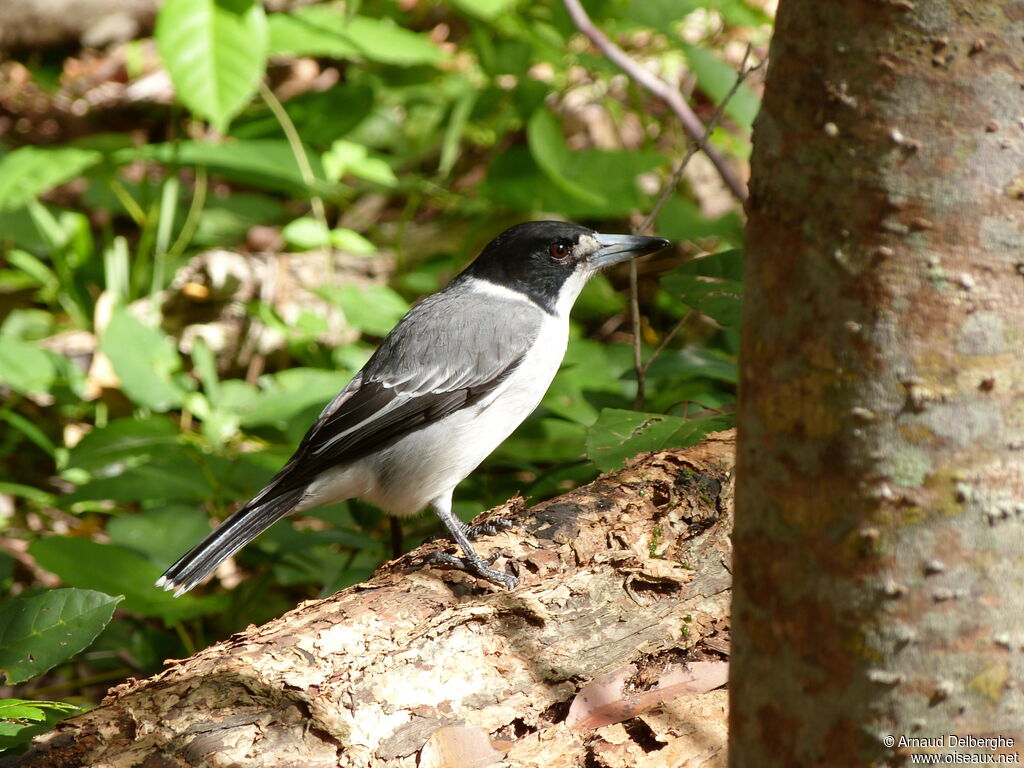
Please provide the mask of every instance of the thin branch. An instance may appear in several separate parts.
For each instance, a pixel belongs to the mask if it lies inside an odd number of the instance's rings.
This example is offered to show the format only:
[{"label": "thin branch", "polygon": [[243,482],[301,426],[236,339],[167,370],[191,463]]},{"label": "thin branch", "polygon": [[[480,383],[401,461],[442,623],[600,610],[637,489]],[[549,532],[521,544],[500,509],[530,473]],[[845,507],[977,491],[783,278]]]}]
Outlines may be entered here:
[{"label": "thin branch", "polygon": [[726,107],[745,80],[762,66],[764,62],[759,62],[751,67],[747,66],[753,48],[748,44],[735,81],[716,108],[699,139],[692,140],[685,154],[667,182],[663,186],[658,199],[651,211],[640,226],[638,232],[649,231],[656,217],[675,189],[682,177],[689,162],[699,149],[704,147],[723,116]]},{"label": "thin branch", "polygon": [[[761,67],[763,62],[747,67],[752,48],[748,45],[741,63],[737,78],[712,115],[699,139],[692,140],[687,151],[667,182],[663,186],[658,199],[650,212],[639,227],[634,228],[634,234],[649,231],[656,217],[678,184],[689,162],[701,147],[707,147],[707,141],[724,114],[726,106],[749,75]],[[637,378],[637,391],[633,407],[638,410],[642,408],[646,395],[646,375],[653,363],[683,326],[691,313],[687,313],[666,336],[645,363],[642,360],[642,344],[635,262],[631,262],[630,277],[631,315],[633,322],[634,367]],[[564,0],[568,3],[576,0]]]},{"label": "thin branch", "polygon": [[740,201],[746,201],[747,193],[745,184],[728,166],[722,156],[706,142],[706,127],[683,98],[678,89],[642,67],[616,45],[595,26],[578,0],[563,0],[564,5],[578,30],[594,43],[606,56],[638,84],[666,103],[679,119],[685,131],[698,145],[715,167],[723,181]]}]

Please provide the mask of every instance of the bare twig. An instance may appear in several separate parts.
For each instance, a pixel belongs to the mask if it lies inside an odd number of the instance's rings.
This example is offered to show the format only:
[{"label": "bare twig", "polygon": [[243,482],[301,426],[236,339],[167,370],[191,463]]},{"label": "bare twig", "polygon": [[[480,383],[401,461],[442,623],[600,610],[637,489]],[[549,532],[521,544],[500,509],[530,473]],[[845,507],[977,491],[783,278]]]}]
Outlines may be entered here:
[{"label": "bare twig", "polygon": [[728,166],[722,156],[707,143],[705,126],[684,99],[678,89],[642,67],[616,45],[595,26],[578,0],[562,0],[577,29],[589,39],[614,63],[638,84],[665,102],[678,118],[687,134],[695,141],[712,163],[725,183],[737,199],[745,202],[747,195],[745,184]]},{"label": "bare twig", "polygon": [[[656,217],[678,184],[689,162],[699,149],[707,146],[707,141],[720,120],[728,103],[748,76],[758,69],[763,62],[747,67],[752,48],[748,44],[736,80],[718,106],[705,127],[701,138],[691,141],[687,151],[668,180],[663,186],[658,199],[641,225],[634,229],[634,233],[649,231]],[[640,409],[643,405],[646,395],[646,375],[653,363],[683,326],[692,313],[686,313],[661,342],[646,362],[642,361],[642,345],[636,269],[635,262],[630,262],[630,288],[631,316],[633,320],[634,366],[637,378],[637,391],[633,408]]]},{"label": "bare twig", "polygon": [[682,177],[689,162],[699,149],[704,147],[723,116],[726,107],[745,80],[762,66],[762,61],[748,68],[748,62],[753,49],[748,45],[740,65],[736,80],[717,107],[705,127],[702,135],[697,139],[691,141],[687,151],[667,182],[663,185],[658,199],[652,209],[638,229],[638,232],[649,231],[656,217],[675,189]]}]

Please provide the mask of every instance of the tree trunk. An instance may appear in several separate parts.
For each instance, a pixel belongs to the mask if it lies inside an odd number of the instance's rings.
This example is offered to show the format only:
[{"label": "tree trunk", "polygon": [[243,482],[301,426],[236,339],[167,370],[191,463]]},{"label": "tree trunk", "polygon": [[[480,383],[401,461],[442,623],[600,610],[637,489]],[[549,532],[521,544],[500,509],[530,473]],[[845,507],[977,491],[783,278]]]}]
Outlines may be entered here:
[{"label": "tree trunk", "polygon": [[304,766],[482,766],[503,758],[523,766],[664,766],[698,758],[704,766],[724,765],[725,704],[723,691],[673,701],[680,692],[713,688],[722,683],[727,652],[733,435],[724,432],[690,449],[648,455],[626,470],[533,508],[525,517],[526,529],[479,541],[483,551],[499,549],[520,565],[520,588],[510,593],[484,585],[467,575],[419,566],[424,553],[448,545],[436,541],[384,567],[372,580],[326,599],[308,602],[264,626],[251,628],[172,666],[153,678],[121,684],[97,709],[67,721],[41,739],[17,765],[46,767]]},{"label": "tree trunk", "polygon": [[[738,767],[903,765],[914,752],[935,752],[942,763],[1024,749],[1024,564],[1024,214],[1024,3],[1007,0],[780,0],[762,111],[755,128],[748,229],[746,297],[738,427],[735,619],[736,648],[731,687],[731,763]],[[949,736],[1004,736],[1003,744],[971,748]]]}]

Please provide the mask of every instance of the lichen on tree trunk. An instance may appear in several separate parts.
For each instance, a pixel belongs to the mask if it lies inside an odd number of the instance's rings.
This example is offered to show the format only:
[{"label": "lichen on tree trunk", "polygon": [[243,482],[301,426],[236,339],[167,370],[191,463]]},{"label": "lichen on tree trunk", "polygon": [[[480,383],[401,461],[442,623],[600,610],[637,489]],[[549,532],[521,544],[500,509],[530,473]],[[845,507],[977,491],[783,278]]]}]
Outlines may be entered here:
[{"label": "lichen on tree trunk", "polygon": [[650,454],[623,471],[519,514],[527,527],[480,541],[483,554],[498,549],[520,565],[520,588],[508,594],[465,575],[420,566],[424,553],[448,545],[434,542],[382,568],[373,579],[323,600],[308,602],[262,627],[253,627],[174,665],[156,677],[117,686],[99,708],[68,721],[40,740],[18,764],[37,767],[82,766],[166,768],[184,766],[412,766],[427,739],[445,725],[475,725],[503,742],[508,761],[517,765],[659,766],[698,757],[707,765],[723,765],[725,707],[721,690],[698,697],[685,706],[673,701],[628,723],[588,731],[571,729],[565,722],[569,704],[581,686],[597,676],[635,665],[630,683],[639,695],[665,665],[727,653],[733,436],[724,432],[690,449]]}]

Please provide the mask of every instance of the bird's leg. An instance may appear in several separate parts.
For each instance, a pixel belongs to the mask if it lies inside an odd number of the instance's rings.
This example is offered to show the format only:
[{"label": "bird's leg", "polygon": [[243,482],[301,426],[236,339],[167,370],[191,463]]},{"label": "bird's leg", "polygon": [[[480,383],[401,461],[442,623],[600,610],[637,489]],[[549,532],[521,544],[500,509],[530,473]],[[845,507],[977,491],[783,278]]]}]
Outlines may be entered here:
[{"label": "bird's leg", "polygon": [[472,529],[460,521],[451,510],[451,496],[449,495],[434,500],[430,505],[447,528],[452,538],[465,554],[462,558],[445,553],[434,553],[425,560],[429,563],[462,570],[479,576],[493,583],[504,585],[509,590],[514,589],[518,581],[515,576],[490,567],[490,563],[473,550],[468,533]]}]

